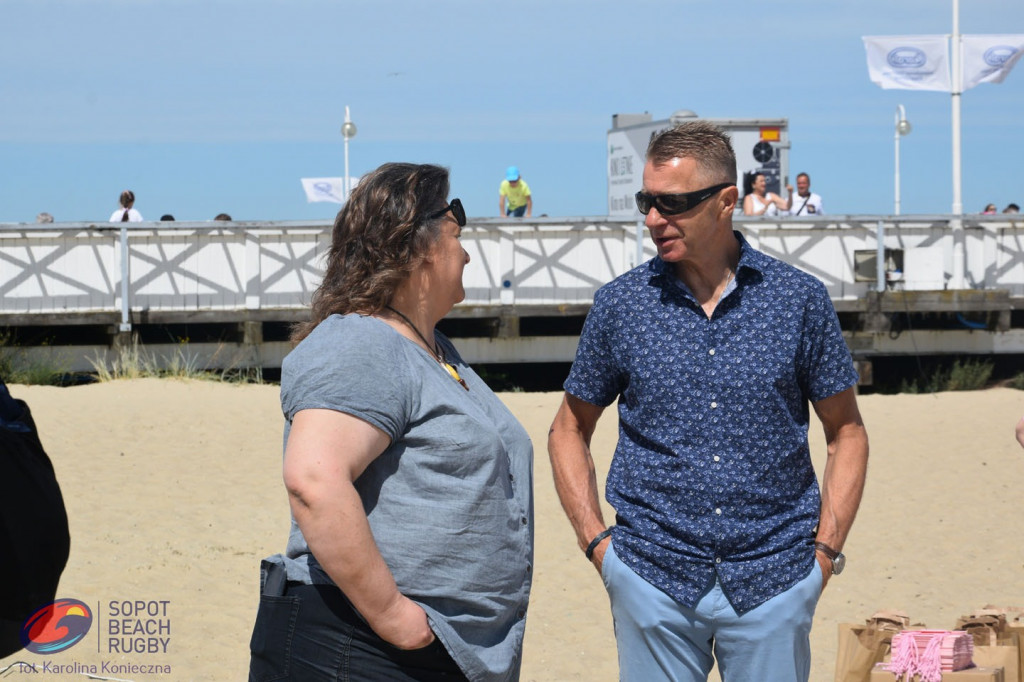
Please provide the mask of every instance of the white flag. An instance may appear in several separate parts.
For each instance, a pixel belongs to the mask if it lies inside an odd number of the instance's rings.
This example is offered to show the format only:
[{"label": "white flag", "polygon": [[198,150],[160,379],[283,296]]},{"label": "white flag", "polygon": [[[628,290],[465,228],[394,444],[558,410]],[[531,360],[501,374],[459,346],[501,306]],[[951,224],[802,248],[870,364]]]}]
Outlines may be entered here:
[{"label": "white flag", "polygon": [[984,82],[1001,83],[1024,53],[1024,35],[961,35],[962,92]]},{"label": "white flag", "polygon": [[307,197],[307,201],[311,203],[316,202],[330,202],[342,204],[345,200],[344,178],[302,178],[301,181]]},{"label": "white flag", "polygon": [[931,90],[950,92],[951,86],[948,53],[948,38],[943,35],[919,35],[915,36],[866,36],[862,37],[866,50],[870,80],[885,89]]}]

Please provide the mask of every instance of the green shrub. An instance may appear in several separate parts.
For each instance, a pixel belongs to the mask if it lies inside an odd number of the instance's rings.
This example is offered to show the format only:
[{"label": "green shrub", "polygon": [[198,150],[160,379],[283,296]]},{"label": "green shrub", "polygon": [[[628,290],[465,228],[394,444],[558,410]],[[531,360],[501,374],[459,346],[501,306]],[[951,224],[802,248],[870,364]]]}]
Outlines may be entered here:
[{"label": "green shrub", "polygon": [[986,387],[994,369],[994,363],[978,360],[969,360],[962,362],[958,359],[951,368],[946,384],[946,391],[962,391],[979,390]]},{"label": "green shrub", "polygon": [[51,348],[45,359],[37,352],[31,356],[14,343],[14,335],[4,331],[0,336],[0,380],[10,384],[35,385],[62,385],[68,375],[69,364],[65,359],[55,356]]},{"label": "green shrub", "polygon": [[958,359],[949,367],[936,367],[928,374],[918,379],[901,381],[899,393],[933,393],[949,391],[961,391],[980,390],[986,387],[994,369],[994,363],[981,360],[968,360],[962,361]]}]

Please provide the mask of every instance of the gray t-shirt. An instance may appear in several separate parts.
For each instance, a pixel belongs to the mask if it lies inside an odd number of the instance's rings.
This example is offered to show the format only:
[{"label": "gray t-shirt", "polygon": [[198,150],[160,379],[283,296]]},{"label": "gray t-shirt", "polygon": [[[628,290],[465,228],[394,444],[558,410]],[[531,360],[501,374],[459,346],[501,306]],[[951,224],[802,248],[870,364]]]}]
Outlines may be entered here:
[{"label": "gray t-shirt", "polygon": [[[353,415],[385,431],[393,442],[355,481],[376,542],[402,593],[423,607],[435,633],[469,679],[493,681],[518,680],[533,557],[532,445],[526,432],[500,400],[465,363],[446,337],[436,335],[447,357],[470,387],[467,392],[431,355],[376,318],[354,315],[328,317],[284,359],[280,398],[286,422],[285,443],[293,416],[302,409],[327,408]],[[305,583],[332,583],[314,557],[293,518],[285,559],[289,579]]]}]

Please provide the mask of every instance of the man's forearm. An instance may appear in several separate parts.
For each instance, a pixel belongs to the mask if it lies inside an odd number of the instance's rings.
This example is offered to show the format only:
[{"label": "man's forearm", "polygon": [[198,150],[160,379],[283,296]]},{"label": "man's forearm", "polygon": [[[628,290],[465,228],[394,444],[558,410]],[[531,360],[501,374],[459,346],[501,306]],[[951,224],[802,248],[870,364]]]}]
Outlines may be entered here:
[{"label": "man's forearm", "polygon": [[600,505],[595,468],[589,448],[580,434],[561,431],[554,425],[549,435],[548,445],[555,485],[560,501],[575,532],[580,549],[585,549],[591,540],[606,527]]},{"label": "man's forearm", "polygon": [[841,550],[847,538],[859,507],[865,485],[868,455],[868,441],[866,431],[862,424],[850,424],[841,429],[828,447],[828,458],[822,480],[822,498],[817,540],[837,550]]}]

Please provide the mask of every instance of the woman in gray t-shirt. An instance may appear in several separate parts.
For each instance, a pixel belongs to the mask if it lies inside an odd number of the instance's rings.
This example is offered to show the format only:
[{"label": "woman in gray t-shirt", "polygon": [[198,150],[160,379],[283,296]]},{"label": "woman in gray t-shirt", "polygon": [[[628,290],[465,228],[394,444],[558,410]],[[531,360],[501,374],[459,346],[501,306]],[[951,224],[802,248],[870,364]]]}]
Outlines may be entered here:
[{"label": "woman in gray t-shirt", "polygon": [[336,679],[344,669],[352,680],[518,680],[533,557],[532,446],[523,428],[434,325],[465,297],[461,274],[470,257],[458,241],[467,219],[459,199],[448,200],[448,171],[432,165],[385,164],[363,178],[336,219],[323,282],[312,298],[312,320],[295,328],[296,347],[283,363],[281,395],[285,424],[284,478],[292,509],[292,526],[286,552],[263,561],[261,602],[251,644],[250,679]]}]

